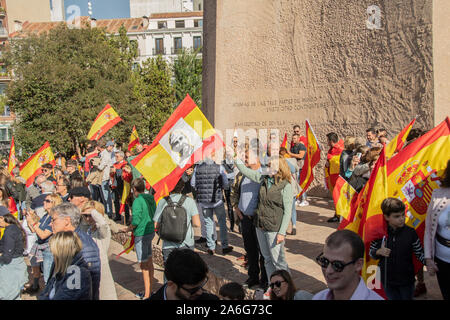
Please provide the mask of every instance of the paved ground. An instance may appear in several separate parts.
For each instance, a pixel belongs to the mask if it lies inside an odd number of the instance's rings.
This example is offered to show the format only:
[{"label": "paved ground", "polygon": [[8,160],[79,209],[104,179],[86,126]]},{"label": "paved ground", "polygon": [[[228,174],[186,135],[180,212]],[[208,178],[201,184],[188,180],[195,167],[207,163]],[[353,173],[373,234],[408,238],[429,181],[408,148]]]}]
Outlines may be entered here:
[{"label": "paved ground", "polygon": [[[304,207],[297,207],[298,214],[297,223],[297,236],[288,235],[286,241],[286,251],[287,261],[297,288],[315,293],[327,287],[320,268],[315,262],[315,257],[322,251],[324,239],[337,228],[338,223],[326,223],[327,219],[333,216],[333,207],[332,200],[310,197],[310,206]],[[135,293],[143,290],[143,283],[139,268],[134,251],[117,258],[116,255],[123,249],[119,243],[112,240],[110,250],[110,265],[116,284],[116,288],[119,300],[137,300]],[[236,249],[230,254],[209,256],[203,251],[196,249],[202,257],[206,263],[227,279],[243,283],[247,278],[247,270],[240,266],[242,260],[237,260],[244,252],[241,234],[233,232],[229,234],[229,243]],[[425,271],[425,282],[428,290],[427,294],[417,298],[421,300],[433,300],[442,299],[437,282],[436,277],[431,277]],[[163,268],[155,264],[154,286],[151,290],[156,290],[163,284]],[[26,300],[35,300],[35,296],[24,295],[22,298]],[[195,229],[196,236],[200,236],[200,229]],[[153,243],[157,242],[156,236]],[[290,232],[291,226],[287,231]]]}]

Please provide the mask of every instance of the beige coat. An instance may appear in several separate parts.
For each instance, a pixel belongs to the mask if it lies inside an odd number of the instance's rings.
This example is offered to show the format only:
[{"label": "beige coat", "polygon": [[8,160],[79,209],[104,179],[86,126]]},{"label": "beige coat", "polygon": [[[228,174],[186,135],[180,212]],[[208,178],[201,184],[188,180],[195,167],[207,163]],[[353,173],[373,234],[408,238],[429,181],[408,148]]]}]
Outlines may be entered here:
[{"label": "beige coat", "polygon": [[443,210],[446,206],[450,205],[450,188],[440,188],[433,191],[431,200],[428,209],[425,223],[424,246],[425,259],[430,259],[434,260],[435,248],[435,239],[438,223],[439,216]]},{"label": "beige coat", "polygon": [[[90,233],[93,239],[96,243],[99,249],[101,264],[100,296],[99,296],[100,300],[118,300],[114,281],[109,264],[108,251],[110,245],[111,237],[111,230],[109,224],[109,218],[106,216],[104,216],[95,210],[91,210],[91,214],[96,223],[96,230]],[[83,230],[90,229],[85,225],[81,225]]]}]

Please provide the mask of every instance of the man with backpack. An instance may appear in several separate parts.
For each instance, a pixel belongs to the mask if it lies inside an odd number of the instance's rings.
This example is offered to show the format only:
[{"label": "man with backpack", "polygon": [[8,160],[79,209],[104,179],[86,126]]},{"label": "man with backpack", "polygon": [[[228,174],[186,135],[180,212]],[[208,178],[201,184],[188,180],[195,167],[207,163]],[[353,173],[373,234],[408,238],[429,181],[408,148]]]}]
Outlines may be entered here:
[{"label": "man with backpack", "polygon": [[144,283],[144,292],[136,295],[141,299],[145,299],[150,297],[151,291],[151,279],[153,279],[154,271],[152,256],[152,241],[154,237],[154,224],[153,219],[156,207],[156,204],[154,198],[151,194],[145,193],[145,181],[141,178],[137,178],[131,182],[131,189],[135,198],[132,207],[132,220],[130,226],[122,228],[121,232],[126,232],[133,231],[137,258],[142,271]]},{"label": "man with backpack", "polygon": [[175,188],[171,191],[170,195],[164,198],[159,201],[154,216],[155,228],[160,237],[163,241],[162,248],[164,263],[172,251],[179,248],[185,248],[194,249],[194,231],[193,227],[200,227],[200,219],[196,204],[193,199],[182,194],[185,183],[181,177]]}]

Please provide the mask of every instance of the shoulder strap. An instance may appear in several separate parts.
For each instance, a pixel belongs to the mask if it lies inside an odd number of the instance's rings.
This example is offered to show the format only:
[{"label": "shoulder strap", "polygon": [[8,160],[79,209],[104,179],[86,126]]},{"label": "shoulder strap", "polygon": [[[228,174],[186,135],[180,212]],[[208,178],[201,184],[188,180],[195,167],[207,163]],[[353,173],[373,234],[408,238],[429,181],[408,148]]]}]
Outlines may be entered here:
[{"label": "shoulder strap", "polygon": [[186,198],[187,198],[186,195],[183,194],[180,199],[177,203],[178,206],[182,206]]},{"label": "shoulder strap", "polygon": [[169,205],[173,205],[173,202],[170,196],[170,195],[165,197],[164,198],[168,204]]}]

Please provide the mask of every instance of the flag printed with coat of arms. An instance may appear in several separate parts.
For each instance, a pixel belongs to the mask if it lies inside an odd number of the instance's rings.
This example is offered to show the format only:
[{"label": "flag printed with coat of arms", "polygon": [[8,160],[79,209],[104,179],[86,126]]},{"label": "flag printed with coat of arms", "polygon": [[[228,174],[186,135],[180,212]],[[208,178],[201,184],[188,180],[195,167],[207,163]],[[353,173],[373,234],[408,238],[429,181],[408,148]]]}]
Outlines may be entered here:
[{"label": "flag printed with coat of arms", "polygon": [[166,122],[151,145],[147,148],[137,157],[130,162],[145,178],[155,191],[155,202],[167,195],[175,186],[186,169],[196,162],[202,160],[214,151],[220,150],[225,146],[221,138],[189,95],[188,94]]},{"label": "flag printed with coat of arms", "polygon": [[108,104],[107,104],[101,112],[97,116],[87,136],[88,140],[98,140],[109,130],[115,125],[122,120],[114,109]]},{"label": "flag printed with coat of arms", "polygon": [[44,164],[49,163],[55,166],[56,162],[52,151],[50,145],[48,141],[46,141],[43,146],[24,162],[20,168],[20,174],[26,181],[26,188],[33,184],[35,177],[40,174],[42,170],[41,166]]}]

